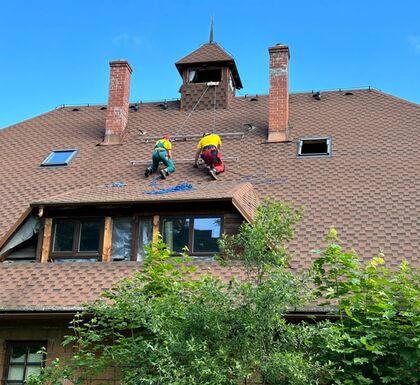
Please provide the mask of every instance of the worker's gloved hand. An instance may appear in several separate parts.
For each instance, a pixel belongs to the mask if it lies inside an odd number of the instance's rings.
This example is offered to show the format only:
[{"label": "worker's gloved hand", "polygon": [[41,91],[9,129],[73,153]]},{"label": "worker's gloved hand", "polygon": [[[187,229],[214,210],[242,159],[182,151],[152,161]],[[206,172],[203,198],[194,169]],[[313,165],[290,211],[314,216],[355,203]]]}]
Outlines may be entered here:
[{"label": "worker's gloved hand", "polygon": [[193,167],[196,168],[198,168],[198,166],[199,168],[198,163],[194,163]]}]

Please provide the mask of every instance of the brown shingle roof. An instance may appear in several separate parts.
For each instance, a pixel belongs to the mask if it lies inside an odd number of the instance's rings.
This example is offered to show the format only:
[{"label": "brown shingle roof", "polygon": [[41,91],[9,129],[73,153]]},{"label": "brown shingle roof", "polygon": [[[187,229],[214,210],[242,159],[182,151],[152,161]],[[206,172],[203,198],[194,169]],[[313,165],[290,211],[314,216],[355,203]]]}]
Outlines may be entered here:
[{"label": "brown shingle roof", "polygon": [[232,69],[232,73],[235,80],[235,84],[236,88],[241,89],[242,87],[242,83],[233,57],[227,53],[224,49],[217,44],[216,42],[204,44],[200,47],[191,53],[176,62],[175,64],[178,70],[181,75],[184,67],[188,67],[194,64],[209,63],[225,63]]},{"label": "brown shingle roof", "polygon": [[[50,263],[46,264],[36,263],[15,264],[5,263],[0,264],[0,280],[1,284],[0,297],[0,311],[30,311],[34,310],[41,311],[72,311],[80,309],[84,303],[95,300],[104,289],[110,289],[115,281],[122,278],[132,276],[140,267],[140,262],[98,263],[84,263],[70,262],[68,263]],[[244,277],[244,271],[238,267],[222,268],[215,262],[198,262],[193,263],[197,270],[192,275],[194,279],[204,274],[210,274],[226,281],[234,277],[241,279]]]},{"label": "brown shingle roof", "polygon": [[253,185],[249,182],[239,183],[226,181],[207,185],[200,184],[184,191],[169,192],[162,194],[152,194],[160,191],[158,188],[151,186],[146,186],[142,183],[136,182],[121,186],[110,184],[103,184],[95,186],[90,186],[75,190],[70,191],[32,203],[32,205],[37,206],[43,205],[47,206],[54,205],[92,204],[109,203],[135,203],[157,201],[184,201],[229,200],[233,200],[239,205],[244,207],[244,210],[249,210],[248,214],[252,216],[253,211],[258,203],[258,199],[253,191]]},{"label": "brown shingle roof", "polygon": [[[223,140],[223,154],[227,157],[240,157],[240,162],[230,161],[226,163],[226,172],[213,182],[202,170],[193,169],[191,162],[176,162],[176,172],[164,181],[157,181],[157,188],[165,188],[181,183],[190,183],[198,190],[224,189],[225,182],[236,184],[249,182],[260,199],[269,196],[298,205],[305,205],[304,219],[297,225],[295,238],[288,247],[294,256],[290,262],[294,268],[307,267],[315,255],[310,250],[323,247],[323,238],[331,225],[336,227],[345,247],[354,247],[364,259],[382,250],[393,267],[406,258],[418,267],[420,252],[420,203],[420,143],[417,139],[420,125],[420,106],[373,90],[354,90],[350,96],[342,92],[324,92],[320,101],[316,100],[308,93],[290,94],[290,122],[292,143],[266,143],[267,129],[267,96],[261,96],[255,101],[244,97],[234,98],[229,109],[217,110],[216,127]],[[151,136],[177,132],[189,112],[179,110],[179,102],[169,102],[166,111],[154,103],[142,103],[138,111],[130,110],[127,138],[121,146],[96,146],[103,136],[106,112],[96,106],[58,109],[0,131],[0,239],[32,202],[48,201],[51,197],[68,193],[75,196],[85,189],[121,181],[141,191],[149,189],[150,179],[144,179],[144,166],[132,166],[129,160],[149,160],[153,144],[144,142],[139,132],[146,132]],[[296,157],[298,139],[302,137],[321,137],[332,136],[332,157],[304,159]],[[78,154],[68,168],[43,168],[38,166],[53,148],[79,148]],[[199,134],[213,126],[213,112],[202,110],[192,114],[181,134]],[[174,157],[180,159],[194,157],[196,141],[174,142]],[[28,274],[19,277],[30,280],[34,267],[30,264],[9,264],[8,275],[15,269]],[[251,123],[257,128],[243,137],[224,137],[223,133],[240,131],[245,123]],[[45,269],[52,267],[51,274],[58,274],[63,265],[48,264]],[[241,205],[247,205],[249,190],[242,192]]]},{"label": "brown shingle roof", "polygon": [[187,64],[208,62],[227,61],[234,61],[233,57],[230,55],[222,48],[216,43],[206,43],[191,53],[179,60],[175,63],[177,66],[181,64]]}]

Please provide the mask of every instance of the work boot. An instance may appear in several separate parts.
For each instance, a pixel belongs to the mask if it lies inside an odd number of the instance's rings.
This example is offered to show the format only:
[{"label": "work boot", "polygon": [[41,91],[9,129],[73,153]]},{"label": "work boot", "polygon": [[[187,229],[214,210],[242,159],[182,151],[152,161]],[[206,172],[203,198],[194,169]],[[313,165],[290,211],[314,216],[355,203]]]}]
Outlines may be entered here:
[{"label": "work boot", "polygon": [[216,169],[211,169],[209,172],[211,176],[214,180],[217,180],[217,173]]},{"label": "work boot", "polygon": [[150,168],[148,168],[146,169],[144,174],[146,178],[149,177],[152,171]]},{"label": "work boot", "polygon": [[162,169],[160,172],[162,179],[166,179],[169,174],[167,170],[166,169]]}]

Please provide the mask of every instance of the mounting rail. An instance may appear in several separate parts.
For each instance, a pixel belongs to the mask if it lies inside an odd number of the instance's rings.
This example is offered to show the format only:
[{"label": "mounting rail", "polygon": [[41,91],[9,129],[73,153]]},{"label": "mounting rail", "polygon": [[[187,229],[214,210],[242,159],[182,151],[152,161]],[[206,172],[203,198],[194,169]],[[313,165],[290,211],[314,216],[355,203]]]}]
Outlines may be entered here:
[{"label": "mounting rail", "polygon": [[[149,164],[152,162],[149,160],[130,160],[130,164],[133,165],[142,165]],[[194,162],[194,158],[184,158],[180,159],[173,159],[174,163],[190,163]],[[231,156],[226,156],[228,157],[223,157],[223,161],[226,162],[237,162],[239,161],[239,157]]]}]

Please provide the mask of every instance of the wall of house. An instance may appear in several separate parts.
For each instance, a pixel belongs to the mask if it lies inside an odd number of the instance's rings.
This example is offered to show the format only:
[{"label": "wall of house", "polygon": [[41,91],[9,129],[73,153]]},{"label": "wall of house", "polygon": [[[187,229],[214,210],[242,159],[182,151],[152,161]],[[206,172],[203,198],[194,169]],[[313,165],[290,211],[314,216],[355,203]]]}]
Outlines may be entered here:
[{"label": "wall of house", "polygon": [[[6,324],[2,323],[0,326],[0,385],[6,385],[7,363],[7,347],[9,342],[14,342],[47,341],[47,349],[46,366],[54,359],[58,358],[62,360],[71,355],[73,351],[72,347],[68,346],[64,347],[62,344],[65,336],[71,334],[71,331],[67,328],[65,323],[61,322],[54,325],[47,321],[35,321],[22,323],[16,321],[11,321]],[[102,383],[113,385],[118,385],[118,371],[114,368],[110,368],[108,371],[103,373],[92,381],[91,385]],[[63,385],[72,385],[68,382]]]},{"label": "wall of house", "polygon": [[[228,82],[231,72],[229,68],[223,66],[222,71],[222,78],[218,86],[210,86],[204,95],[203,94],[207,87],[207,83],[189,83],[187,78],[188,70],[186,69],[183,76],[183,84],[181,88],[181,109],[191,111],[201,97],[200,103],[195,108],[199,110],[209,110],[214,109],[214,105],[216,104],[216,109],[225,109],[229,107],[229,103],[234,95],[234,90],[230,91]],[[214,68],[209,66],[208,69]]]}]

